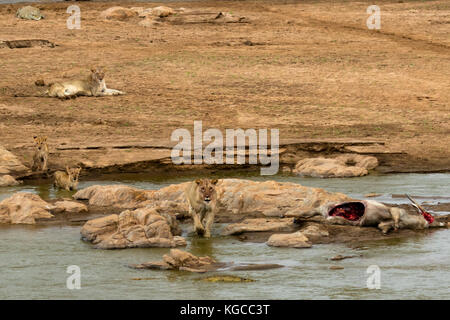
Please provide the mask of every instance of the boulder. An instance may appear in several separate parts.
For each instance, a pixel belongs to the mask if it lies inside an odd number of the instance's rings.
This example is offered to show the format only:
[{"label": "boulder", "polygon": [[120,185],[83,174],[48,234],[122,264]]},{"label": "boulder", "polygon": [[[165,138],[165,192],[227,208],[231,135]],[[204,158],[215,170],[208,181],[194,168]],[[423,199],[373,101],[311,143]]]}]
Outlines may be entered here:
[{"label": "boulder", "polygon": [[53,204],[56,207],[54,211],[57,212],[76,213],[79,213],[88,212],[88,210],[87,206],[81,203],[73,201],[59,201]]},{"label": "boulder", "polygon": [[246,219],[242,222],[238,223],[230,224],[225,227],[222,233],[224,235],[235,235],[240,234],[246,232],[270,232],[291,231],[295,227],[295,223],[293,218],[272,219],[260,218],[254,219]]},{"label": "boulder", "polygon": [[302,234],[309,238],[314,238],[327,237],[329,236],[329,232],[322,226],[314,224],[311,224],[306,227],[300,230]]},{"label": "boulder", "polygon": [[11,176],[9,175],[0,175],[0,187],[13,186],[19,185],[20,183]]},{"label": "boulder", "polygon": [[54,217],[50,212],[54,207],[43,200],[37,195],[29,193],[24,193],[20,192],[0,202],[0,224],[35,224],[37,219],[48,219]]},{"label": "boulder", "polygon": [[130,9],[118,6],[114,6],[116,7],[112,7],[105,10],[100,13],[100,18],[104,19],[105,20],[113,20],[124,21],[137,16],[138,12],[134,9]]},{"label": "boulder", "polygon": [[19,9],[18,10],[16,14],[17,17],[22,19],[33,20],[40,20],[44,18],[44,16],[43,16],[38,8],[30,6],[26,6]]},{"label": "boulder", "polygon": [[111,185],[109,186],[93,186],[80,190],[72,197],[77,200],[89,200],[89,205],[105,207],[132,208],[138,207],[140,203],[150,199],[150,196],[154,191],[146,191],[137,189],[124,185]]},{"label": "boulder", "polygon": [[309,241],[308,237],[307,237],[300,231],[296,231],[298,232],[287,234],[274,234],[270,237],[266,243],[267,245],[277,247],[282,247],[303,248],[309,248],[313,245]]},{"label": "boulder", "polygon": [[367,175],[370,172],[367,170],[371,170],[378,166],[378,161],[375,157],[369,156],[364,156],[356,154],[345,154],[332,159],[330,158],[308,158],[298,161],[293,172],[299,175],[325,178],[348,177],[355,177]]},{"label": "boulder", "polygon": [[[223,214],[241,216],[248,214],[260,214],[267,217],[309,217],[322,214],[319,209],[326,204],[352,200],[345,195],[340,193],[331,193],[319,188],[305,187],[294,183],[270,181],[261,182],[239,179],[226,179],[218,181],[218,215]],[[133,209],[139,207],[159,207],[162,211],[180,216],[188,215],[189,207],[184,192],[188,182],[184,183],[171,185],[161,189],[145,191],[121,185],[107,186],[92,186],[77,192],[73,198],[80,200],[89,200],[89,205],[106,206],[116,206],[122,208]]]},{"label": "boulder", "polygon": [[184,238],[180,237],[181,231],[176,220],[173,216],[163,213],[158,212],[155,208],[141,208],[132,211],[130,210],[123,211],[120,215],[112,215],[88,221],[81,229],[82,239],[94,243],[97,248],[106,249],[144,247],[168,247],[185,246],[186,242]]},{"label": "boulder", "polygon": [[159,6],[152,9],[152,15],[162,18],[165,17],[167,17],[175,13],[175,10],[169,7],[163,6]]},{"label": "boulder", "polygon": [[1,146],[0,147],[0,175],[17,175],[22,174],[29,171],[29,169],[22,164],[15,155],[10,152]]},{"label": "boulder", "polygon": [[213,259],[207,256],[203,257],[198,257],[192,254],[182,250],[176,249],[171,249],[169,254],[163,255],[163,261],[153,262],[149,262],[141,264],[135,265],[130,265],[130,267],[138,269],[148,269],[171,270],[176,270],[194,272],[205,272],[214,270],[223,265],[218,263]]}]

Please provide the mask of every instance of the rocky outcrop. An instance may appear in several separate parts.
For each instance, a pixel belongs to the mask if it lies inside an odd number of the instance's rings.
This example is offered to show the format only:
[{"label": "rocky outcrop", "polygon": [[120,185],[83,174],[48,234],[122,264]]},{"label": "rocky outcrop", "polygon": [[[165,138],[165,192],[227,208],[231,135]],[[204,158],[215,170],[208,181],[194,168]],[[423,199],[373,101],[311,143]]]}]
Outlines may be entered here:
[{"label": "rocky outcrop", "polygon": [[345,154],[332,159],[328,158],[309,158],[301,160],[297,163],[293,172],[299,175],[325,178],[348,177],[355,177],[367,175],[370,172],[367,170],[372,170],[378,166],[378,161],[375,157],[369,156],[364,156],[356,154]]},{"label": "rocky outcrop", "polygon": [[105,10],[100,13],[100,18],[104,19],[105,20],[114,20],[123,21],[137,16],[138,14],[137,10],[133,9],[130,9],[118,6],[114,6],[116,7],[112,7]]},{"label": "rocky outcrop", "polygon": [[272,232],[291,231],[295,227],[294,218],[271,219],[261,218],[257,218],[255,219],[247,219],[240,223],[231,224],[225,227],[222,233],[224,235],[235,235],[240,234],[246,232]]},{"label": "rocky outcrop", "polygon": [[58,201],[54,203],[55,208],[56,207],[53,211],[53,212],[62,213],[64,212],[69,213],[81,213],[88,212],[88,210],[87,206],[81,203],[77,202],[64,200],[65,201]]},{"label": "rocky outcrop", "polygon": [[0,224],[35,224],[37,219],[48,219],[54,217],[50,212],[54,207],[43,200],[37,195],[29,193],[17,193],[12,196],[0,202]]},{"label": "rocky outcrop", "polygon": [[19,9],[18,10],[16,14],[17,17],[22,19],[33,20],[40,20],[44,18],[44,16],[43,16],[38,8],[30,6],[26,6]]},{"label": "rocky outcrop", "polygon": [[[226,179],[218,181],[218,215],[235,215],[258,214],[268,217],[302,217],[306,218],[316,215],[321,215],[319,208],[327,204],[350,200],[346,195],[339,193],[331,193],[319,188],[311,188],[292,183],[283,183],[272,181],[259,182],[239,179]],[[106,206],[116,206],[122,208],[133,209],[139,207],[156,207],[165,212],[174,214],[178,216],[188,215],[188,205],[184,193],[187,183],[173,185],[157,190],[144,191],[121,185],[107,186],[92,186],[75,193],[74,198],[80,200],[89,200],[89,205]]]},{"label": "rocky outcrop", "polygon": [[10,175],[14,176],[22,174],[29,171],[29,169],[22,164],[15,155],[10,152],[1,146],[0,147],[0,175]]},{"label": "rocky outcrop", "polygon": [[184,238],[180,237],[181,231],[175,218],[168,214],[158,212],[155,208],[142,208],[131,211],[131,210],[124,211],[119,215],[112,215],[88,221],[82,228],[81,232],[82,238],[95,244],[97,248],[106,249],[111,249],[141,247],[168,247],[185,246],[186,242]]},{"label": "rocky outcrop", "polygon": [[301,229],[301,233],[310,239],[317,239],[323,237],[327,237],[329,236],[329,232],[322,226],[315,224],[311,224]]},{"label": "rocky outcrop", "polygon": [[198,257],[192,254],[182,250],[176,249],[171,249],[169,254],[163,255],[163,261],[153,262],[149,262],[141,264],[135,265],[130,265],[130,267],[138,269],[148,269],[171,270],[176,270],[194,272],[205,272],[215,270],[223,265],[218,263],[213,259],[207,256],[203,257]]},{"label": "rocky outcrop", "polygon": [[72,197],[77,200],[89,200],[89,205],[96,206],[105,207],[132,208],[136,208],[145,201],[151,199],[151,194],[155,191],[149,191],[141,190],[123,185],[113,185],[109,186],[93,186],[80,190]]},{"label": "rocky outcrop", "polygon": [[0,187],[13,186],[19,185],[20,183],[13,177],[9,175],[0,175]]},{"label": "rocky outcrop", "polygon": [[300,231],[296,231],[298,232],[287,234],[274,234],[270,237],[266,243],[267,245],[277,247],[282,247],[303,248],[309,248],[313,245],[309,241],[308,237],[307,237]]}]

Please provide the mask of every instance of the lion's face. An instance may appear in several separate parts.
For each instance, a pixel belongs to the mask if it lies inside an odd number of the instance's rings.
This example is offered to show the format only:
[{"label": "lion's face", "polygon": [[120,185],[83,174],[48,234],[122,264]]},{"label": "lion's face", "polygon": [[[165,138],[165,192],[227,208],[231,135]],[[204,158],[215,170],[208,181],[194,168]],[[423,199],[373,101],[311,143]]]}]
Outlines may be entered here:
[{"label": "lion's face", "polygon": [[76,183],[78,181],[81,168],[66,168],[66,171],[68,175],[70,183]]},{"label": "lion's face", "polygon": [[105,77],[105,73],[103,69],[99,68],[92,68],[91,71],[92,72],[91,76],[93,80],[99,83],[103,81]]},{"label": "lion's face", "polygon": [[36,149],[40,151],[44,151],[46,149],[46,145],[47,137],[45,136],[34,136],[33,138],[34,140]]},{"label": "lion's face", "polygon": [[209,179],[198,179],[194,182],[196,182],[198,190],[198,195],[200,200],[203,201],[208,204],[213,200],[216,199],[217,193],[216,189],[216,185],[219,181],[216,179],[211,180]]}]

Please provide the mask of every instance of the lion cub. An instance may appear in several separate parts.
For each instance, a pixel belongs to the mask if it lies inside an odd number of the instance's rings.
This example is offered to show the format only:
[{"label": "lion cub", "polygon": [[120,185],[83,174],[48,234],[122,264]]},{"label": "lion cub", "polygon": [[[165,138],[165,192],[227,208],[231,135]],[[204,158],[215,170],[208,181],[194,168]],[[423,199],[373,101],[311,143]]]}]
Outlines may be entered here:
[{"label": "lion cub", "polygon": [[[50,84],[50,88],[46,93],[51,97],[57,97],[63,99],[67,99],[78,96],[101,96],[122,95],[125,93],[119,90],[109,89],[106,87],[105,78],[105,72],[100,68],[92,68],[90,76],[84,80],[75,80],[63,82],[57,82]],[[37,85],[43,85],[39,82],[36,82]]]},{"label": "lion cub", "polygon": [[47,167],[49,152],[47,141],[47,137],[45,136],[35,136],[33,137],[35,144],[35,152],[33,158],[32,171],[43,170],[41,171],[46,171]]},{"label": "lion cub", "polygon": [[213,180],[205,179],[198,179],[186,186],[185,193],[186,197],[189,203],[189,212],[193,219],[195,231],[198,235],[202,235],[207,238],[211,237],[211,228],[214,221],[217,199],[217,193],[216,186],[219,180],[215,179]]},{"label": "lion cub", "polygon": [[66,172],[58,171],[57,170],[54,174],[55,177],[54,186],[57,187],[64,189],[68,191],[75,190],[77,189],[79,176],[81,169],[82,168],[72,168],[66,167]]}]

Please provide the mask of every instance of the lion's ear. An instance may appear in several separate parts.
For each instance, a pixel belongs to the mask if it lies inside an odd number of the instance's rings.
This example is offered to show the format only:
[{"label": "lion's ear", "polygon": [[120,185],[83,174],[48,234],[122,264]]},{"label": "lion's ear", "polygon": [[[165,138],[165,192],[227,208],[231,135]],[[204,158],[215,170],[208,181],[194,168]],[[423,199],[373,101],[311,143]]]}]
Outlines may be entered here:
[{"label": "lion's ear", "polygon": [[96,72],[96,68],[95,67],[91,67],[90,70],[93,74],[94,73]]},{"label": "lion's ear", "polygon": [[47,136],[43,136],[42,139],[45,143],[47,140]]},{"label": "lion's ear", "polygon": [[65,168],[67,173],[69,174],[70,173],[69,166],[68,168],[67,164]]},{"label": "lion's ear", "polygon": [[218,179],[214,179],[210,181],[212,182],[211,183],[214,185],[216,185],[218,183]]},{"label": "lion's ear", "polygon": [[34,141],[37,141],[38,136],[37,138],[37,136],[33,136]]},{"label": "lion's ear", "polygon": [[200,179],[196,179],[195,182],[198,186],[201,182],[201,180]]}]

